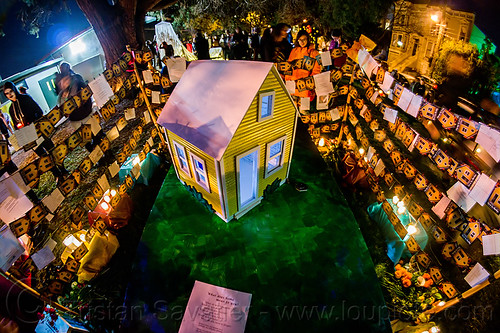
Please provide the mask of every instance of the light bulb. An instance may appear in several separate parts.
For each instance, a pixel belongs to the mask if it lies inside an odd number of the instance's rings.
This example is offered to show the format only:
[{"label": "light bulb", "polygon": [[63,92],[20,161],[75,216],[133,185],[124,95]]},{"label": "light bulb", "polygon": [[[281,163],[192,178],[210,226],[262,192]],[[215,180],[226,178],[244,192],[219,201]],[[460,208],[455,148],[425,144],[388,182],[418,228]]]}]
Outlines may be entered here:
[{"label": "light bulb", "polygon": [[414,225],[410,224],[409,226],[408,224],[407,231],[409,235],[411,235],[416,233],[417,232],[417,228]]},{"label": "light bulb", "polygon": [[404,207],[404,202],[403,201],[399,201],[397,204],[398,208],[403,207]]},{"label": "light bulb", "polygon": [[363,155],[365,151],[363,148],[360,148],[359,151],[360,155]]},{"label": "light bulb", "polygon": [[133,165],[135,165],[139,163],[140,163],[140,158],[137,156],[136,156],[133,161]]},{"label": "light bulb", "polygon": [[112,189],[110,192],[111,196],[115,196],[117,192],[115,191],[117,190]]},{"label": "light bulb", "polygon": [[105,202],[102,202],[101,205],[102,208],[107,211],[109,209],[109,205]]},{"label": "light bulb", "polygon": [[318,143],[319,146],[322,147],[325,145],[325,141],[324,138],[320,138],[319,142]]},{"label": "light bulb", "polygon": [[79,239],[83,242],[85,242],[85,234],[82,233],[79,238],[81,238]]},{"label": "light bulb", "polygon": [[440,301],[438,304],[438,306],[444,306],[446,303],[444,301]]},{"label": "light bulb", "polygon": [[402,207],[399,207],[397,211],[399,215],[400,213],[400,215],[403,214],[406,210],[406,209],[403,205]]},{"label": "light bulb", "polygon": [[396,204],[399,202],[399,198],[396,196],[395,195],[392,199],[393,203]]},{"label": "light bulb", "polygon": [[107,203],[109,203],[111,200],[111,198],[107,195],[103,197],[104,201]]},{"label": "light bulb", "polygon": [[437,333],[439,332],[439,328],[437,326],[433,326],[430,330],[431,333]]}]

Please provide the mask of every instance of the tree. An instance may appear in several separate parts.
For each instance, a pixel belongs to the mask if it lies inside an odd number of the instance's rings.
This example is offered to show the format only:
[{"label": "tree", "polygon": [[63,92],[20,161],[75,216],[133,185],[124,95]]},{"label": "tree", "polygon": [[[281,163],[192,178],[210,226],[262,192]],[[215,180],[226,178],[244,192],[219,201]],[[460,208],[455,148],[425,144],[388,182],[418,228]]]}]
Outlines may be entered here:
[{"label": "tree", "polygon": [[[179,0],[75,0],[94,30],[104,51],[107,64],[117,60],[125,50],[125,46],[129,45],[133,48],[138,49],[142,47],[145,41],[144,32],[144,20],[147,12],[167,8]],[[40,27],[50,23],[50,19],[54,12],[68,9],[65,1],[57,0],[3,0],[0,9],[12,8],[14,3],[19,2],[20,9],[17,15],[24,29],[31,34],[37,35]],[[0,29],[4,18],[0,17]]]}]

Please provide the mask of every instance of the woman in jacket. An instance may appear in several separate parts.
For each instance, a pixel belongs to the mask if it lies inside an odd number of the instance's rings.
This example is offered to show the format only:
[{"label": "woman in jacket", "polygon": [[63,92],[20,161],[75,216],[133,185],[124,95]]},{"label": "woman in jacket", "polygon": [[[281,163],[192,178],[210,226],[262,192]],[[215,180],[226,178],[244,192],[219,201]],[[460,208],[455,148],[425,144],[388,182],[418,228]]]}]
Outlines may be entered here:
[{"label": "woman in jacket", "polygon": [[[311,70],[305,69],[304,70],[305,66],[303,65],[299,68],[294,68],[292,74],[293,75],[286,75],[284,80],[288,81],[292,80],[295,81],[299,79],[318,74],[321,72],[321,68],[319,64],[316,60],[316,57],[320,54],[315,49],[311,42],[310,36],[304,29],[298,32],[296,37],[295,46],[292,50],[287,61],[293,64],[293,63],[307,56],[313,59],[313,66]],[[300,97],[309,97],[312,101],[316,93],[312,90],[306,90],[299,92],[296,88],[294,95]]]},{"label": "woman in jacket", "polygon": [[4,84],[3,90],[4,94],[12,103],[9,108],[9,114],[14,125],[14,129],[18,129],[30,124],[37,120],[43,116],[43,112],[37,103],[28,95],[20,94],[16,86],[11,82],[9,81]]}]

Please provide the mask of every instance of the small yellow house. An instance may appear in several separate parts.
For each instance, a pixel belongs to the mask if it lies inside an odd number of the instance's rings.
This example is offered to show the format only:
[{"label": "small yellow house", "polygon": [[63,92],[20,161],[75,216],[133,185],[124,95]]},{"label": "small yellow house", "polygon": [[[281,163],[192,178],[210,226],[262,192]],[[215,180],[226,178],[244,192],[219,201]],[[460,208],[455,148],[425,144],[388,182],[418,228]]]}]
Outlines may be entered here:
[{"label": "small yellow house", "polygon": [[439,169],[444,170],[448,168],[449,166],[449,157],[443,151],[439,149],[435,155],[433,156],[433,160]]},{"label": "small yellow house", "polygon": [[472,221],[474,222],[469,222],[467,223],[467,227],[465,229],[461,234],[462,238],[469,244],[472,244],[474,241],[479,235],[481,230],[480,223],[476,221]]},{"label": "small yellow house", "polygon": [[422,191],[423,190],[427,187],[429,183],[428,181],[423,174],[417,173],[414,180],[414,184],[418,190]]},{"label": "small yellow house", "polygon": [[480,124],[476,122],[471,120],[468,120],[464,118],[460,118],[459,122],[458,123],[457,130],[463,137],[467,139],[471,139],[478,133]]},{"label": "small yellow house", "polygon": [[431,142],[427,140],[420,136],[415,145],[415,147],[419,152],[419,153],[423,155],[427,155],[430,152],[433,145],[432,142]]},{"label": "small yellow house", "polygon": [[431,259],[429,255],[425,252],[422,251],[417,254],[416,255],[417,262],[426,269],[431,263]]},{"label": "small yellow house", "polygon": [[424,192],[426,195],[429,202],[433,203],[437,203],[441,199],[443,195],[442,194],[433,184],[429,184],[429,185]]},{"label": "small yellow house", "polygon": [[478,173],[472,169],[469,165],[464,163],[465,164],[462,164],[456,168],[456,177],[458,181],[459,181],[466,186],[469,187],[472,185]]},{"label": "small yellow house", "polygon": [[419,218],[418,220],[425,230],[430,230],[430,229],[434,224],[434,223],[431,217],[428,213],[424,212]]},{"label": "small yellow house", "polygon": [[420,110],[421,113],[424,118],[432,120],[435,120],[437,116],[439,109],[434,105],[428,102],[424,102],[421,107]]},{"label": "small yellow house", "polygon": [[458,117],[453,113],[449,110],[443,108],[439,114],[437,118],[437,119],[442,125],[444,129],[453,129],[457,126]]},{"label": "small yellow house", "polygon": [[191,63],[169,98],[158,119],[158,123],[166,129],[167,141],[177,175],[180,181],[202,197],[215,213],[226,222],[239,217],[260,203],[267,187],[276,187],[284,183],[288,176],[292,154],[297,118],[296,108],[278,72],[272,63],[248,61],[218,61],[202,60]]},{"label": "small yellow house", "polygon": [[500,214],[500,182],[497,182],[497,183],[494,189],[490,195],[487,201],[487,205],[497,214]]},{"label": "small yellow house", "polygon": [[441,272],[439,268],[435,266],[431,267],[430,266],[429,273],[431,277],[434,281],[434,283],[439,283],[443,278]]},{"label": "small yellow house", "polygon": [[456,243],[448,243],[444,245],[442,249],[442,254],[445,259],[450,260],[452,259],[452,255],[454,251],[455,251],[457,247]]},{"label": "small yellow house", "polygon": [[447,297],[451,299],[452,298],[457,294],[457,290],[455,289],[454,285],[449,282],[443,282],[440,286],[439,284],[439,289],[443,291],[447,296]]},{"label": "small yellow house", "polygon": [[456,265],[461,268],[465,268],[469,266],[470,261],[471,261],[468,256],[465,252],[461,247],[457,247],[459,248],[452,254],[452,257]]}]

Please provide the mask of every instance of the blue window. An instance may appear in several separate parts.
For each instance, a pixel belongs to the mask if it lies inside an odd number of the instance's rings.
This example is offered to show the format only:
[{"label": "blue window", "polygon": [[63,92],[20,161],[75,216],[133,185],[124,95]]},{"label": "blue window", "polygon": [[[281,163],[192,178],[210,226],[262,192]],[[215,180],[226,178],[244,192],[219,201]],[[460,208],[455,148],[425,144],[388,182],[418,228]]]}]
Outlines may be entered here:
[{"label": "blue window", "polygon": [[265,92],[260,94],[259,97],[259,110],[258,121],[261,121],[266,120],[272,118],[274,106],[275,92],[273,91],[269,91],[271,92]]}]

